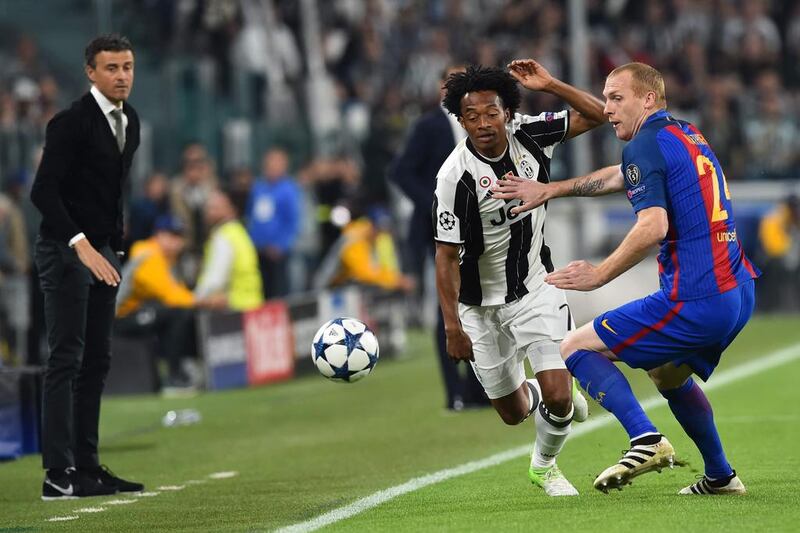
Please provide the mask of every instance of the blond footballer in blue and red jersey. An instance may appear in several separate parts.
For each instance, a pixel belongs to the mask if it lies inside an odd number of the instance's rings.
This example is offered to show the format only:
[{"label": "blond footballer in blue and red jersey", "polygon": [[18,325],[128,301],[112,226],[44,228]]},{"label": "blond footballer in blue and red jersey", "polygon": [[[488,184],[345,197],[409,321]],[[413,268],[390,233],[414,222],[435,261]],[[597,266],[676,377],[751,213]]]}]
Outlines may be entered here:
[{"label": "blond footballer in blue and red jersey", "polygon": [[659,245],[658,264],[660,291],[607,312],[567,336],[560,349],[567,366],[587,392],[618,419],[631,438],[631,446],[619,461],[601,473],[593,484],[600,490],[623,487],[638,475],[672,465],[674,453],[671,443],[661,435],[642,409],[623,374],[611,363],[616,360],[647,371],[686,433],[696,444],[705,462],[705,477],[681,490],[680,494],[742,494],[746,489],[726,459],[707,398],[691,376],[696,374],[705,381],[710,377],[723,352],[749,320],[754,308],[754,279],[760,275],[745,256],[737,235],[730,195],[721,166],[703,135],[691,124],[675,119],[667,112],[663,78],[657,70],[638,62],[617,67],[607,78],[604,93],[606,103],[604,111],[620,140],[627,141],[621,166],[609,167],[572,180],[543,184],[512,178],[497,185],[499,198],[524,200],[518,210],[527,210],[559,196],[596,196],[625,190],[637,216],[637,222],[618,248],[598,266],[578,260],[551,274],[545,280],[559,288],[586,291],[603,286],[644,259],[655,245]]}]

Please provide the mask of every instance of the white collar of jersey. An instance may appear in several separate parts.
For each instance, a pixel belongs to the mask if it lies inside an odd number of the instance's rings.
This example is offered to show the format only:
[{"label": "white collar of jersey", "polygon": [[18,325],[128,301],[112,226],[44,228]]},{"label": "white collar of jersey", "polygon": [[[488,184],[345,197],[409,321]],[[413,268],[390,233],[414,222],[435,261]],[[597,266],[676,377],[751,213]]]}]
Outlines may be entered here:
[{"label": "white collar of jersey", "polygon": [[480,154],[483,158],[490,162],[496,163],[503,159],[508,151],[509,150],[509,146],[508,143],[504,151],[498,156],[494,158],[486,156],[486,155],[480,152],[477,148],[477,147],[474,147],[474,143],[473,142],[473,146],[475,149],[475,151]]}]

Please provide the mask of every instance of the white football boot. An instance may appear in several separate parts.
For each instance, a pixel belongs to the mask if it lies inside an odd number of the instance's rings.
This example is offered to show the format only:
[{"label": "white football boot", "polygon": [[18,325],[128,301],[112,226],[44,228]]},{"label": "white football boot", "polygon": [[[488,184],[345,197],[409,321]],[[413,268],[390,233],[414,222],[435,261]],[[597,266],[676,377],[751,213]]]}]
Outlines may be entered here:
[{"label": "white football boot", "polygon": [[727,480],[710,480],[704,476],[697,482],[682,489],[677,493],[683,495],[739,495],[746,494],[746,488],[734,471],[732,477]]},{"label": "white football boot", "polygon": [[672,468],[674,461],[674,449],[667,439],[662,435],[660,441],[651,445],[636,445],[625,451],[620,461],[604,470],[594,481],[594,487],[606,493],[611,489],[621,490],[623,486],[630,483],[632,479],[638,476],[655,470],[659,472],[665,467]]},{"label": "white football boot", "polygon": [[556,463],[552,467],[539,469],[539,468],[530,467],[528,473],[529,478],[533,484],[542,487],[548,496],[575,496],[580,495],[575,488],[566,478],[560,470]]},{"label": "white football boot", "polygon": [[574,407],[573,418],[573,422],[583,422],[587,420],[589,415],[589,406],[587,401],[581,392],[577,382],[573,377],[572,393],[573,409]]}]

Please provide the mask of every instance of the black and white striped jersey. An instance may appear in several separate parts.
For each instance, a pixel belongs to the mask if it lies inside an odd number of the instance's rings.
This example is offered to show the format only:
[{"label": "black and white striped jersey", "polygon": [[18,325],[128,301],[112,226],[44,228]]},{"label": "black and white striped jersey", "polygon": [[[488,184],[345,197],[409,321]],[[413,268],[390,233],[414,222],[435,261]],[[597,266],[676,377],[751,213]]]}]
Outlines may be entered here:
[{"label": "black and white striped jersey", "polygon": [[459,143],[442,166],[438,174],[433,207],[434,236],[437,241],[461,245],[460,256],[461,283],[459,301],[465,304],[486,306],[512,302],[540,286],[546,273],[553,270],[549,249],[544,242],[545,205],[517,216],[510,213],[511,208],[520,205],[519,200],[507,201],[494,198],[490,190],[493,184],[508,173],[542,182],[549,182],[550,162],[556,144],[564,141],[569,128],[569,110],[558,112],[546,112],[536,116],[517,114],[506,126],[509,145],[503,156],[494,161],[479,154],[467,137]]}]

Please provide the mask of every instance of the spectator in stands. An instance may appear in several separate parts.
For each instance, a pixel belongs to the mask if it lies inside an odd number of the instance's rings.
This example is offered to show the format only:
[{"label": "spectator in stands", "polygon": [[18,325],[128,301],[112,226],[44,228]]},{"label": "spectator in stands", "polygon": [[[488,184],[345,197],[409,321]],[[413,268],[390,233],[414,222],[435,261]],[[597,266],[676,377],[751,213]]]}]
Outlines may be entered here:
[{"label": "spectator in stands", "polygon": [[763,296],[764,309],[769,310],[797,311],[800,300],[800,201],[796,195],[790,195],[771,212],[762,219],[759,229],[759,236],[764,255],[761,289]]},{"label": "spectator in stands", "polygon": [[354,195],[361,182],[361,169],[352,157],[345,155],[334,157],[322,157],[312,160],[301,172],[300,179],[312,189],[317,202],[317,208],[316,217],[320,241],[319,252],[319,257],[326,257],[330,249],[340,236],[342,227],[349,221],[336,218],[337,213],[343,213],[342,204],[348,202]]},{"label": "spectator in stands", "polygon": [[731,179],[739,179],[742,175],[744,164],[744,151],[742,147],[742,135],[739,122],[736,118],[734,105],[731,97],[732,89],[731,84],[726,77],[717,76],[709,78],[704,90],[701,105],[700,125],[711,145],[720,162],[726,170],[726,178]]},{"label": "spectator in stands", "polygon": [[130,257],[122,271],[122,281],[118,294],[114,330],[116,335],[154,338],[158,340],[160,356],[168,362],[168,375],[164,381],[164,388],[186,388],[192,385],[189,374],[185,371],[197,358],[194,309],[199,303],[189,288],[175,278],[173,272],[176,262],[186,243],[185,226],[179,218],[171,215],[161,215],[154,221],[152,237],[134,242],[130,251]]},{"label": "spectator in stands", "polygon": [[23,215],[19,207],[6,194],[0,194],[0,283],[4,275],[26,275],[31,263],[30,257],[28,236]]},{"label": "spectator in stands", "polygon": [[316,289],[328,286],[337,286],[349,283],[357,283],[389,290],[411,291],[414,287],[414,281],[401,272],[393,238],[390,231],[391,222],[388,213],[382,209],[375,209],[368,216],[358,216],[358,208],[352,206],[351,210],[357,216],[345,226],[337,243],[332,247],[319,270],[315,284]]},{"label": "spectator in stands", "polygon": [[31,264],[31,258],[29,254],[29,243],[22,212],[9,196],[0,193],[0,332],[6,336],[4,352],[21,357],[23,347],[18,345],[30,324],[30,316],[21,313],[30,308],[29,280],[28,275]]},{"label": "spectator in stands", "polygon": [[215,172],[213,163],[204,145],[200,143],[191,143],[185,147],[182,157],[182,172],[174,178],[170,193],[170,211],[181,218],[187,226],[187,248],[192,254],[200,253],[201,247],[206,238],[205,227],[203,220],[204,207],[211,192],[217,185],[218,181]]},{"label": "spectator in stands", "polygon": [[289,174],[289,155],[283,148],[271,148],[264,153],[262,163],[262,174],[253,185],[247,214],[248,232],[258,251],[259,261],[265,298],[278,298],[286,296],[290,291],[290,281],[288,267],[290,258],[299,233],[300,221],[302,216],[300,190],[293,176]]},{"label": "spectator in stands", "polygon": [[240,221],[231,193],[222,189],[215,189],[210,194],[205,206],[205,220],[211,231],[204,250],[203,264],[194,297],[202,299],[215,308],[225,308],[242,311],[258,308],[263,302],[262,285],[257,252],[244,226]]},{"label": "spectator in stands", "polygon": [[747,178],[752,179],[775,178],[789,178],[796,174],[800,160],[800,129],[797,124],[797,118],[786,114],[782,105],[781,94],[773,92],[762,96],[759,105],[759,116],[754,120],[748,121],[744,127],[745,144],[748,148],[747,167]]},{"label": "spectator in stands", "polygon": [[235,169],[230,172],[228,182],[230,191],[232,195],[237,212],[246,213],[254,182],[253,172],[248,167],[244,166]]},{"label": "spectator in stands", "polygon": [[160,217],[169,213],[169,205],[168,190],[169,184],[167,176],[162,171],[155,171],[148,176],[144,184],[143,195],[132,200],[130,210],[130,219],[127,237],[131,243],[147,239],[153,235],[155,221]]}]

